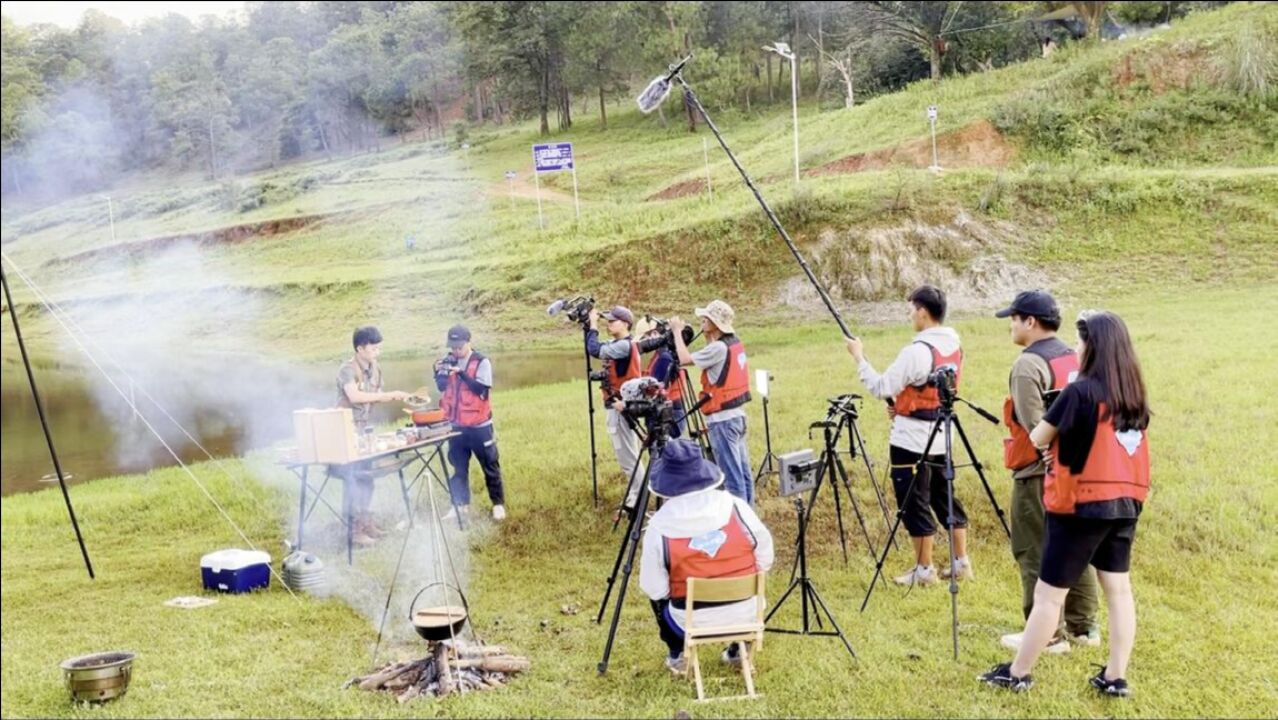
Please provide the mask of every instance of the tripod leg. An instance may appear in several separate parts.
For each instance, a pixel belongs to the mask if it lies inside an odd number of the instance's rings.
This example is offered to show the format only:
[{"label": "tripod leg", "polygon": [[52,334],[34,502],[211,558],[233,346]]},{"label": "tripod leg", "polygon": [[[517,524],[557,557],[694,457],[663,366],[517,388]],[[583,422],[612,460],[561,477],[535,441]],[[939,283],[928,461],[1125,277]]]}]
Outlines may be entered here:
[{"label": "tripod leg", "polygon": [[[626,532],[620,545],[613,569],[607,581],[607,587],[596,618],[596,624],[600,624],[613,588],[627,548],[629,539],[634,530],[636,522],[640,522],[641,513],[636,511],[631,516],[628,522]],[[648,495],[645,482],[645,488],[641,489],[642,501],[646,504]],[[645,448],[641,448],[638,461],[642,461]],[[614,529],[620,523],[614,521]],[[635,469],[639,468],[637,462]]]},{"label": "tripod leg", "polygon": [[840,458],[835,457],[835,463],[843,484],[866,541],[868,550],[872,558],[877,555],[877,551],[874,546],[863,515],[860,509],[859,504],[852,490],[849,477],[845,467]]},{"label": "tripod leg", "polygon": [[810,592],[813,599],[817,605],[824,613],[829,620],[836,633],[854,659],[857,658],[855,651],[830,611],[814,587],[809,582],[805,586],[806,592]]},{"label": "tripod leg", "polygon": [[644,479],[644,483],[637,506],[634,522],[625,546],[625,562],[622,569],[623,574],[603,655],[597,667],[599,674],[606,673],[629,581],[632,572],[635,555],[639,544],[650,495],[647,489],[647,480],[649,473],[646,469]]},{"label": "tripod leg", "polygon": [[843,519],[842,507],[838,481],[835,469],[836,456],[828,444],[825,452],[828,480],[834,496],[837,522],[844,565],[846,566],[848,561],[846,534]]},{"label": "tripod leg", "polygon": [[953,424],[964,446],[969,458],[981,481],[988,498],[1008,537],[1010,538],[1010,528],[1003,510],[999,505],[983,471],[983,467],[976,457],[958,417],[953,417]]},{"label": "tripod leg", "polygon": [[[857,425],[853,423],[851,429],[852,435],[856,443],[867,471],[885,522],[885,527],[891,527],[890,514],[880,485],[877,480],[873,465],[865,448],[864,440]],[[893,547],[900,549],[893,536],[891,540]]]},{"label": "tripod leg", "polygon": [[957,576],[955,569],[956,555],[954,533],[954,486],[953,482],[955,474],[952,455],[952,430],[951,425],[956,418],[946,414],[943,418],[945,422],[945,462],[943,472],[948,491],[946,524],[949,535],[950,577],[949,591],[951,598],[952,620],[952,638],[954,659],[958,660],[958,630],[957,597],[959,590]]},{"label": "tripod leg", "polygon": [[[588,402],[588,417],[591,453],[591,471],[593,502],[597,508],[599,501],[597,475],[597,455],[595,421],[595,409],[593,401],[593,389],[590,377],[592,373],[591,358],[588,350],[584,350],[586,369],[586,391]],[[588,331],[583,327],[583,340],[588,340]]]}]

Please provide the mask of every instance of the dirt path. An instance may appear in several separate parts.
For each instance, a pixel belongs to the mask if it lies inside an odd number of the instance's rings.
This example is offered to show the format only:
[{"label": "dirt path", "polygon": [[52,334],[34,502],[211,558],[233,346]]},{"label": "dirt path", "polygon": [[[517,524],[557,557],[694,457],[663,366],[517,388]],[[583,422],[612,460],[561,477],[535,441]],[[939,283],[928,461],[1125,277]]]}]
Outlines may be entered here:
[{"label": "dirt path", "polygon": [[[512,184],[504,179],[499,183],[489,186],[488,191],[489,196],[497,199],[510,197],[512,193],[515,197],[535,200],[537,196],[537,189],[534,183],[523,177],[517,177]],[[573,194],[549,188],[543,185],[540,192],[543,201],[565,202],[570,203],[574,201]]]}]

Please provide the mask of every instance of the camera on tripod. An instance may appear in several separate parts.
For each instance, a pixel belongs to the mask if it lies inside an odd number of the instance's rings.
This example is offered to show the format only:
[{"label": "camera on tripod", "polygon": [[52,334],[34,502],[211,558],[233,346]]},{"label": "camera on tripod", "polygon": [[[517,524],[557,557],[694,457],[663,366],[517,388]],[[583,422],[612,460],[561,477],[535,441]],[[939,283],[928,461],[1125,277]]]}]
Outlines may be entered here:
[{"label": "camera on tripod", "polygon": [[[675,341],[673,331],[670,327],[667,319],[658,318],[649,314],[644,317],[649,323],[653,325],[653,330],[663,337],[664,342],[663,346],[674,352],[676,351]],[[685,325],[681,333],[685,347],[691,344],[697,335],[691,326]]]},{"label": "camera on tripod", "polygon": [[621,397],[625,406],[622,412],[623,416],[634,422],[643,421],[650,435],[658,440],[657,445],[664,445],[664,440],[675,426],[675,416],[673,403],[665,396],[660,382],[650,377],[640,377],[628,381],[621,387]]},{"label": "camera on tripod", "polygon": [[957,380],[957,368],[951,364],[946,364],[936,369],[928,378],[928,384],[937,389],[940,402],[946,406],[952,406],[957,396],[956,384]]},{"label": "camera on tripod", "polygon": [[836,415],[847,415],[854,419],[858,418],[858,412],[855,402],[862,399],[862,395],[850,393],[827,399],[829,406],[829,415],[832,417]]},{"label": "camera on tripod", "polygon": [[571,298],[555,300],[547,309],[547,314],[553,316],[564,312],[567,320],[584,326],[589,323],[589,315],[595,304],[594,297],[579,295]]}]

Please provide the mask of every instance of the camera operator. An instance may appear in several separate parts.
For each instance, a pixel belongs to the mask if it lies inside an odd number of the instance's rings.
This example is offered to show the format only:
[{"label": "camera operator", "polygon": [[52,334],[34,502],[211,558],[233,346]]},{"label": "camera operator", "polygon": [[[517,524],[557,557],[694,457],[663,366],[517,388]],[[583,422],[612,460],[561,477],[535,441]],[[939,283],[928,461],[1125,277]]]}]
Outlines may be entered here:
[{"label": "camera operator", "polygon": [[[859,377],[872,396],[892,402],[888,413],[893,419],[889,438],[891,475],[898,506],[903,512],[902,521],[910,535],[916,554],[916,567],[893,579],[897,584],[929,586],[937,582],[937,573],[932,563],[933,539],[939,525],[945,525],[949,495],[947,484],[940,469],[944,464],[944,439],[938,435],[925,462],[920,463],[941,404],[940,392],[930,379],[937,370],[949,366],[953,367],[955,391],[961,372],[962,355],[958,334],[951,328],[942,325],[947,309],[945,293],[933,286],[923,284],[908,295],[910,321],[917,334],[881,375],[865,357],[861,339],[847,339],[847,349],[858,363]],[[960,578],[973,579],[972,564],[966,553],[967,516],[959,499],[955,496],[953,536],[955,567],[942,569],[940,577],[948,579],[953,571]],[[923,474],[915,481],[915,472]]]},{"label": "camera operator", "polygon": [[1024,637],[1013,662],[997,665],[979,678],[988,684],[1017,691],[1028,689],[1033,683],[1030,673],[1039,655],[1057,629],[1066,596],[1089,565],[1095,568],[1107,601],[1109,645],[1108,662],[1088,683],[1104,696],[1126,697],[1130,692],[1125,676],[1135,637],[1136,615],[1130,580],[1131,553],[1136,527],[1151,485],[1147,429],[1150,417],[1146,388],[1127,327],[1118,316],[1103,312],[1081,315],[1077,324],[1081,368],[1077,380],[1065,387],[1030,436],[1036,447],[1047,452],[1048,471],[1045,477],[1046,539],[1032,610],[1025,627]]},{"label": "camera operator", "polygon": [[[671,440],[653,463],[649,486],[652,493],[665,500],[649,522],[644,534],[640,564],[640,587],[650,598],[662,640],[668,645],[667,668],[680,675],[687,668],[682,654],[688,577],[713,578],[735,577],[769,571],[774,559],[773,537],[747,502],[721,490],[725,473],[702,457],[699,446],[690,440]],[[726,626],[750,622],[757,618],[759,600],[752,599],[703,608],[699,601],[696,608],[697,625]],[[738,649],[735,643],[726,650],[721,658],[729,664],[740,664]]]},{"label": "camera operator", "polygon": [[[599,384],[606,412],[607,431],[625,480],[643,476],[644,468],[639,462],[640,442],[638,435],[622,415],[625,405],[620,396],[621,387],[625,382],[641,376],[641,362],[638,344],[631,339],[634,317],[630,310],[621,306],[615,306],[602,314],[608,335],[612,338],[609,342],[600,343],[597,325],[600,313],[592,307],[588,317],[589,329],[586,335],[586,353],[603,361],[603,379]],[[627,497],[627,506],[632,505],[632,498]]]},{"label": "camera operator", "polygon": [[[1061,322],[1059,307],[1053,297],[1044,290],[1019,292],[1008,307],[994,314],[999,318],[1009,318],[1012,343],[1025,348],[1013,364],[1009,377],[1009,394],[1004,404],[1003,419],[1012,436],[1004,440],[1004,463],[1013,473],[1011,507],[1011,549],[1020,570],[1023,592],[1022,607],[1026,619],[1031,613],[1042,557],[1046,516],[1043,501],[1043,486],[1046,469],[1040,453],[1030,440],[1029,432],[1042,420],[1050,393],[1059,393],[1077,376],[1079,364],[1077,354],[1056,336]],[[1097,622],[1098,590],[1095,572],[1088,566],[1065,599],[1063,624],[1049,643],[1047,652],[1054,654],[1068,652],[1073,642],[1089,646],[1099,645],[1100,640]],[[1002,636],[1001,644],[1014,650],[1019,648],[1022,632]]]},{"label": "camera operator", "polygon": [[673,344],[673,337],[659,324],[641,319],[636,326],[639,337],[640,353],[653,353],[642,374],[660,381],[668,400],[673,404],[675,411],[675,426],[670,433],[671,437],[680,438],[686,431],[686,419],[683,415],[684,384],[681,370],[676,360]]},{"label": "camera operator", "polygon": [[450,354],[435,363],[434,369],[436,385],[443,393],[440,404],[458,436],[449,440],[448,459],[454,470],[449,485],[454,507],[444,519],[452,519],[459,510],[463,514],[468,511],[471,495],[469,483],[469,464],[472,453],[481,465],[492,507],[492,516],[495,521],[505,520],[504,491],[492,417],[490,396],[493,380],[491,360],[472,349],[470,330],[457,324],[448,331],[447,338]]},{"label": "camera operator", "polygon": [[702,394],[711,398],[701,407],[715,459],[726,476],[726,490],[753,506],[754,494],[754,480],[746,443],[746,415],[743,405],[750,401],[748,368],[745,347],[735,333],[733,325],[735,314],[729,304],[715,299],[705,307],[695,309],[695,314],[702,319],[702,329],[708,345],[694,353],[689,352],[683,334],[685,324],[680,317],[672,317],[669,322],[674,336],[677,357],[681,365],[693,364],[702,370],[701,381]]},{"label": "camera operator", "polygon": [[[383,339],[378,329],[372,326],[356,328],[352,337],[354,356],[340,365],[336,380],[337,390],[336,407],[352,409],[355,428],[357,434],[372,425],[372,408],[375,403],[402,401],[409,397],[409,393],[402,391],[383,391],[382,373],[378,363]],[[371,469],[371,462],[336,466],[349,487],[353,527],[351,539],[354,544],[365,547],[372,545],[385,534],[385,530],[377,525],[369,512],[374,486],[373,478],[359,472]]]}]

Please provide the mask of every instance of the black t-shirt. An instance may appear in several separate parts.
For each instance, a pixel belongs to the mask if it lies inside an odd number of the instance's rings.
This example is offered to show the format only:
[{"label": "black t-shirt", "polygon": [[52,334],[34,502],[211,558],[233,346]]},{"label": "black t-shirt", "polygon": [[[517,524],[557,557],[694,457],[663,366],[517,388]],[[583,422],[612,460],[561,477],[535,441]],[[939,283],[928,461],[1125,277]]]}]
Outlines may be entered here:
[{"label": "black t-shirt", "polygon": [[[1099,420],[1099,404],[1103,396],[1102,388],[1093,380],[1080,376],[1076,381],[1066,386],[1044,415],[1044,421],[1056,427],[1058,433],[1057,454],[1053,462],[1061,466],[1067,466],[1073,474],[1082,472],[1091,450]],[[1128,498],[1077,504],[1075,512],[1076,516],[1103,519],[1137,518],[1141,510],[1141,502]]]}]

